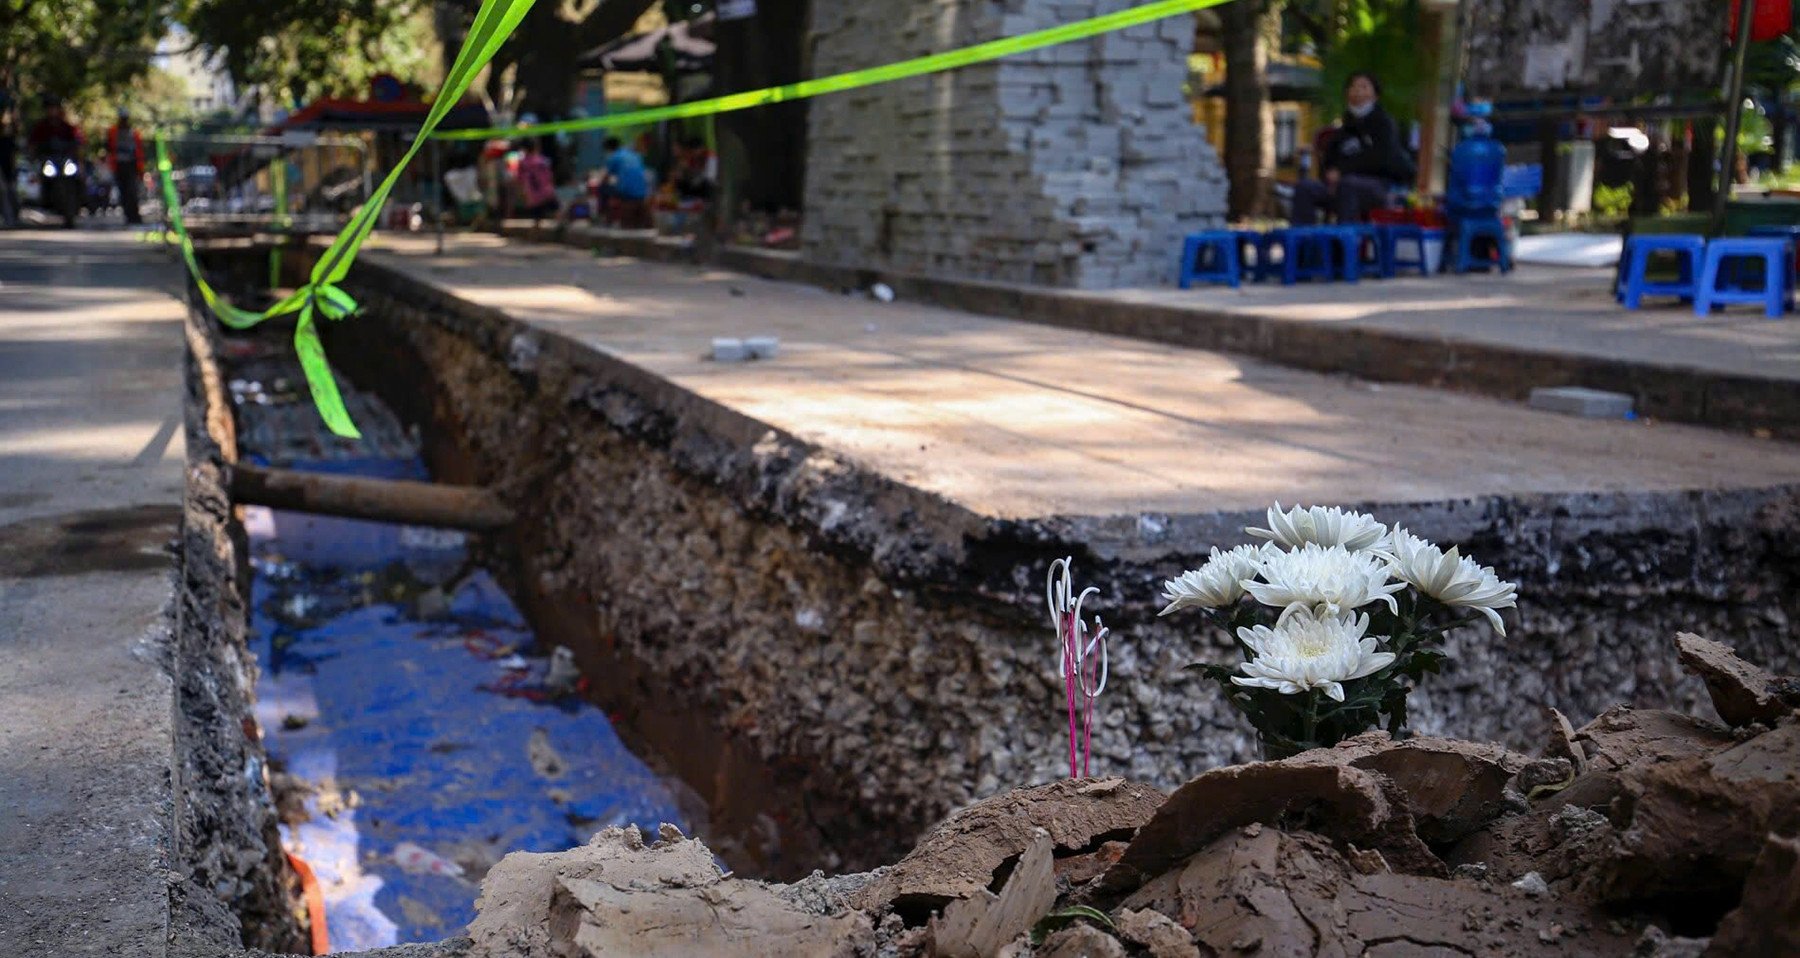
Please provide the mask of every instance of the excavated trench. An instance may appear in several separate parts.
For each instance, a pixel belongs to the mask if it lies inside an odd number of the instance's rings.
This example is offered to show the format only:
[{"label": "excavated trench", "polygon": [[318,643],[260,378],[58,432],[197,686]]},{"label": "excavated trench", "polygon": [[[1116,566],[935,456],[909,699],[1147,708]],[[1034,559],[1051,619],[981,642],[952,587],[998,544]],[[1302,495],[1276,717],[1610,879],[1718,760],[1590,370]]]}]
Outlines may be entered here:
[{"label": "excavated trench", "polygon": [[[1255,757],[1248,729],[1183,665],[1223,650],[1156,616],[1159,581],[1201,561],[1208,546],[1235,544],[1249,515],[1162,516],[1154,540],[1129,516],[994,520],[909,488],[596,351],[365,263],[347,289],[365,306],[358,319],[327,326],[327,349],[345,378],[383,401],[419,438],[418,451],[435,481],[492,488],[517,511],[516,523],[470,547],[544,644],[570,648],[586,681],[584,695],[606,712],[624,743],[696,796],[709,846],[740,874],[783,879],[892,862],[931,824],[970,799],[1059,775],[1055,662],[1040,622],[1042,568],[1051,557],[1072,555],[1118,635],[1106,714],[1093,739],[1097,769],[1170,788],[1221,762]],[[1534,496],[1365,507],[1441,542],[1461,544],[1520,584],[1521,606],[1504,639],[1452,637],[1453,668],[1426,687],[1414,715],[1420,730],[1528,747],[1542,737],[1544,705],[1583,721],[1620,702],[1707,712],[1702,686],[1682,674],[1667,641],[1677,630],[1708,633],[1778,672],[1800,665],[1788,623],[1800,610],[1800,489]],[[259,250],[210,252],[212,272],[243,289],[267,272]],[[298,252],[285,265],[295,276],[309,264]]]}]

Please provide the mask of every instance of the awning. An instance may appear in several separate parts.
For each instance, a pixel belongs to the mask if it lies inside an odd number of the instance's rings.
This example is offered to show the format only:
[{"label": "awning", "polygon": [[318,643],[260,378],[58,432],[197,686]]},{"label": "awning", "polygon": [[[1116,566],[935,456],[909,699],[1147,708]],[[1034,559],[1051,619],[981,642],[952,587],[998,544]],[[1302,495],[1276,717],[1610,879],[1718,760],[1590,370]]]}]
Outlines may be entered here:
[{"label": "awning", "polygon": [[643,33],[622,37],[585,53],[577,61],[578,67],[613,72],[662,72],[660,49],[666,43],[674,57],[674,66],[677,72],[688,73],[710,71],[717,46],[710,38],[714,14],[709,13],[693,20],[680,22]]},{"label": "awning", "polygon": [[[314,101],[263,132],[269,136],[292,130],[333,131],[356,130],[414,130],[421,127],[431,108],[430,104],[414,101],[386,101],[335,99],[326,98]],[[490,125],[487,111],[479,102],[470,100],[453,107],[440,124],[439,129],[482,128]]]}]

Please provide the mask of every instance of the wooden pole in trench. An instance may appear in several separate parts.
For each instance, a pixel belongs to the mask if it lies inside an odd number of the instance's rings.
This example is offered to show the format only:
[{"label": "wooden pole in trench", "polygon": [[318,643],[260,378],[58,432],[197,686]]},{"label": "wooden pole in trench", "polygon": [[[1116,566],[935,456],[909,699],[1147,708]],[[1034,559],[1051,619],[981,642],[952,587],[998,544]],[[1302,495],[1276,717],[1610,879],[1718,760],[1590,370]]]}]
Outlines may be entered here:
[{"label": "wooden pole in trench", "polygon": [[514,512],[486,488],[446,485],[424,482],[329,475],[235,464],[231,468],[230,491],[235,502],[335,516],[484,532],[506,526],[514,520]]}]

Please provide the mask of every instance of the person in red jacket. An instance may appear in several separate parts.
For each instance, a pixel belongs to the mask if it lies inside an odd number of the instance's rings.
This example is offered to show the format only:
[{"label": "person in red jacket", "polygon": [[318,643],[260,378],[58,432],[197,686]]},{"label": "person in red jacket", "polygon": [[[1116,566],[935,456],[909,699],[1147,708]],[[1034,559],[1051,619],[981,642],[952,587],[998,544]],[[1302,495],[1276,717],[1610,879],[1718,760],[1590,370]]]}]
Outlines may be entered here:
[{"label": "person in red jacket", "polygon": [[131,124],[129,111],[122,107],[118,111],[118,122],[107,131],[106,149],[119,193],[119,199],[127,224],[142,223],[139,206],[145,156],[142,138]]}]

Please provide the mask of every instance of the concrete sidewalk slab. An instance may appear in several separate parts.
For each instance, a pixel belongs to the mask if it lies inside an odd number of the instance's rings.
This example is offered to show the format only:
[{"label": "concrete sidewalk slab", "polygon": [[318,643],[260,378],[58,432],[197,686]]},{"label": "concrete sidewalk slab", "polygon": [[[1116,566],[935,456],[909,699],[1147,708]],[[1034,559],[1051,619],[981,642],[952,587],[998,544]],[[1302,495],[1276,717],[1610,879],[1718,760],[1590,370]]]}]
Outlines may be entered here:
[{"label": "concrete sidewalk slab", "polygon": [[1523,402],[1534,387],[1581,386],[1631,394],[1641,416],[1800,440],[1800,317],[1768,322],[1758,310],[1739,309],[1701,317],[1673,301],[1627,312],[1612,301],[1610,270],[1526,265],[1507,275],[1409,277],[1360,283],[1248,284],[1237,290],[1218,288],[1085,291],[872,273],[813,264],[794,253],[727,246],[707,252],[681,240],[576,226],[560,231],[509,221],[507,235],[686,264],[704,258],[743,273],[830,288],[864,288],[880,280],[898,290],[902,298],[991,315],[1269,359],[1294,368],[1355,375],[1372,381],[1421,384]]},{"label": "concrete sidewalk slab", "polygon": [[0,845],[0,955],[162,955],[168,947],[175,780],[173,688],[157,657],[166,639],[172,561],[164,546],[175,536],[183,484],[181,420],[182,306],[171,294],[179,277],[167,259],[129,233],[37,232],[0,233],[0,660]]},{"label": "concrete sidewalk slab", "polygon": [[[446,256],[433,256],[431,239],[388,236],[368,260],[630,362],[710,399],[987,515],[1002,517],[1217,512],[1283,502],[1424,502],[1534,493],[1673,490],[1771,486],[1800,480],[1800,448],[1689,427],[1571,420],[1505,403],[1407,386],[1386,386],[1289,369],[1245,358],[901,303],[889,304],[702,267],[666,265],[481,237],[455,237]],[[715,336],[777,335],[784,341],[780,359],[722,366],[705,358]]]}]

